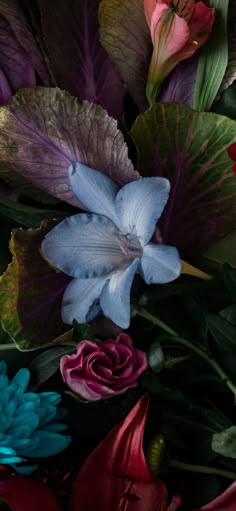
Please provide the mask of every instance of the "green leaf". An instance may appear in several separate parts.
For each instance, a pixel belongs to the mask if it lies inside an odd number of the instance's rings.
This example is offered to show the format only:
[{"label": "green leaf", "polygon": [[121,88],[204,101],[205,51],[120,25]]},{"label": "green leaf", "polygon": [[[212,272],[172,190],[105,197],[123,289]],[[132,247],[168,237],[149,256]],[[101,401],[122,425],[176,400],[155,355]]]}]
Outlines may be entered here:
[{"label": "green leaf", "polygon": [[213,434],[211,446],[213,451],[221,455],[229,458],[236,459],[236,426],[232,426],[230,427],[221,432]]},{"label": "green leaf", "polygon": [[236,327],[231,323],[225,319],[215,314],[207,314],[207,320],[209,328],[211,334],[215,340],[223,349],[236,351]]},{"label": "green leaf", "polygon": [[143,0],[102,0],[100,6],[99,12],[100,34],[101,42],[104,47],[115,63],[123,80],[127,86],[129,92],[140,110],[144,110],[148,107],[145,92],[147,75],[152,53],[152,46],[149,28],[145,18]]},{"label": "green leaf", "polygon": [[236,326],[236,304],[233,304],[223,309],[219,312],[220,316],[224,318],[226,320],[233,325]]},{"label": "green leaf", "polygon": [[224,272],[224,279],[225,285],[229,291],[235,301],[236,301],[236,268],[232,268],[229,264],[225,264],[223,268]]},{"label": "green leaf", "polygon": [[52,218],[52,219],[64,217],[70,212],[62,211],[36,208],[36,207],[27,206],[18,202],[11,201],[7,199],[0,198],[0,213],[9,219],[17,223],[26,227],[37,228],[43,220]]},{"label": "green leaf", "polygon": [[236,180],[232,170],[232,162],[227,153],[227,148],[236,141],[236,123],[228,118],[205,112],[195,112],[187,107],[182,105],[167,103],[157,103],[144,113],[138,117],[131,130],[131,135],[135,143],[138,154],[138,169],[142,176],[165,176],[171,181],[171,194],[159,223],[159,236],[164,242],[177,247],[183,255],[196,255],[212,242],[232,231],[236,224]]},{"label": "green leaf", "polygon": [[92,325],[88,323],[82,324],[78,323],[74,318],[73,324],[74,332],[74,338],[75,338],[77,342],[81,340],[86,339],[92,340],[95,338],[94,329]]},{"label": "green leaf", "polygon": [[209,6],[215,8],[215,20],[212,33],[209,39],[202,49],[198,64],[198,68],[193,103],[193,109],[201,111],[209,111],[218,92],[226,70],[228,61],[228,38],[227,21],[229,0],[209,0]]},{"label": "green leaf", "polygon": [[11,237],[11,232],[12,230],[16,225],[13,221],[8,219],[4,216],[0,214],[0,275],[5,271],[8,265],[11,261],[11,254],[9,248],[9,244]]},{"label": "green leaf", "polygon": [[236,267],[236,230],[222,239],[219,240],[215,243],[211,244],[209,248],[205,251],[203,255],[207,258],[216,262],[220,264],[227,263],[231,265]]},{"label": "green leaf", "polygon": [[151,346],[148,352],[147,359],[148,357],[148,364],[155,374],[156,373],[160,372],[164,365],[164,354],[161,346],[159,341],[154,341]]},{"label": "green leaf", "polygon": [[[222,93],[222,92],[229,88],[236,78],[236,36],[235,29],[236,9],[236,5],[234,1],[229,1],[228,20],[228,51],[229,53],[228,58],[228,62],[225,74],[219,92],[219,97]],[[231,115],[228,116],[231,117]]]},{"label": "green leaf", "polygon": [[72,338],[72,329],[62,323],[61,314],[61,304],[63,293],[71,279],[63,273],[56,271],[41,257],[40,248],[43,238],[56,222],[45,222],[39,229],[31,230],[15,229],[13,232],[10,247],[13,257],[12,262],[0,279],[0,320],[3,328],[15,342],[18,348],[23,351],[31,350],[46,346],[52,343],[66,343]]},{"label": "green leaf", "polygon": [[220,98],[213,106],[212,110],[218,114],[224,115],[235,120],[236,120],[236,82],[234,82],[228,89],[223,92]]},{"label": "green leaf", "polygon": [[33,374],[33,383],[38,386],[42,385],[44,383],[56,373],[60,368],[60,360],[63,355],[70,354],[74,352],[76,348],[76,344],[70,344],[63,346],[58,346],[42,352],[37,357],[32,360],[28,366],[28,368]]}]

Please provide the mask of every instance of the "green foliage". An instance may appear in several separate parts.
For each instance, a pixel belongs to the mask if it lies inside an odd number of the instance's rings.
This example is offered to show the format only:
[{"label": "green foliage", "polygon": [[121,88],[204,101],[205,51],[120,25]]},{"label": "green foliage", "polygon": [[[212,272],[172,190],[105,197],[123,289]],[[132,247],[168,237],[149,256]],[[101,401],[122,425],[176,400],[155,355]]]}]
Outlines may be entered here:
[{"label": "green foliage", "polygon": [[199,59],[195,90],[193,104],[193,109],[201,111],[209,111],[219,89],[227,68],[228,58],[228,40],[227,21],[229,0],[209,0],[209,6],[215,8],[215,20],[212,33],[207,42],[201,50],[201,54]]},{"label": "green foliage", "polygon": [[226,457],[236,459],[236,426],[231,426],[231,427],[224,430],[221,432],[213,434],[211,446],[214,452]]}]

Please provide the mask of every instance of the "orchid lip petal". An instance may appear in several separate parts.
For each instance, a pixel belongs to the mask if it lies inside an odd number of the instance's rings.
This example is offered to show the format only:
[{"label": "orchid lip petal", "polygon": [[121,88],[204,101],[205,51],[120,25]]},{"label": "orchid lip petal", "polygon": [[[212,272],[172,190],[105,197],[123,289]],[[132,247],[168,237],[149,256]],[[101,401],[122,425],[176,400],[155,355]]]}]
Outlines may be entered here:
[{"label": "orchid lip petal", "polygon": [[176,248],[171,246],[163,245],[157,245],[150,243],[144,247],[143,255],[141,259],[141,271],[144,279],[147,284],[156,283],[161,283],[161,284],[170,282],[176,279],[180,276],[181,272],[181,260],[178,252]]},{"label": "orchid lip petal", "polygon": [[62,318],[65,324],[72,324],[74,319],[81,323],[85,323],[92,320],[100,312],[99,298],[103,288],[109,277],[105,275],[105,277],[90,279],[73,279],[67,287],[63,296],[62,309]]},{"label": "orchid lip petal", "polygon": [[115,198],[120,188],[110,177],[99,171],[93,169],[79,162],[75,161],[70,165],[68,170],[71,186],[75,194],[86,209],[94,213],[104,215],[109,218],[116,224]]},{"label": "orchid lip petal", "polygon": [[130,257],[122,251],[121,233],[113,223],[109,219],[101,215],[83,213],[69,217],[59,224],[47,234],[41,246],[43,254],[53,265],[72,277],[79,278],[95,278],[109,273],[122,267]]},{"label": "orchid lip petal", "polygon": [[128,268],[114,273],[111,278],[105,285],[101,293],[100,301],[101,307],[105,315],[109,317],[115,323],[122,328],[128,328],[130,321],[130,291],[134,276],[140,264],[140,260],[136,258]]},{"label": "orchid lip petal", "polygon": [[120,228],[123,232],[135,234],[143,247],[148,241],[149,241],[153,234],[157,220],[159,219],[166,204],[169,196],[170,188],[170,182],[166,178],[156,177],[152,177],[148,178],[141,178],[126,185],[118,192],[115,203],[115,207],[121,226]]}]

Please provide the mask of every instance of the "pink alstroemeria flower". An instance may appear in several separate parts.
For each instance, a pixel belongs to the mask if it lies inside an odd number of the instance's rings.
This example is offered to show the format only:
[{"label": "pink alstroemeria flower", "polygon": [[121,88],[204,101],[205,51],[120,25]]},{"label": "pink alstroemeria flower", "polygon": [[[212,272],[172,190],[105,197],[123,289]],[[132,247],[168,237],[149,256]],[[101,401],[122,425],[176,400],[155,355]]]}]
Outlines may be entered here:
[{"label": "pink alstroemeria flower", "polygon": [[62,511],[60,506],[58,505],[56,497],[46,486],[28,477],[15,476],[8,479],[0,479],[0,500],[5,501],[12,511]]},{"label": "pink alstroemeria flower", "polygon": [[214,21],[214,9],[207,7],[202,1],[196,2],[192,0],[144,0],[144,9],[146,18],[150,29],[153,46],[153,53],[149,69],[146,92],[149,103],[153,104],[157,95],[160,84],[179,62],[192,56],[207,40],[211,32]]},{"label": "pink alstroemeria flower", "polygon": [[224,493],[208,504],[194,511],[235,511],[236,509],[236,482],[234,482]]},{"label": "pink alstroemeria flower", "polygon": [[143,436],[149,403],[149,399],[146,394],[136,404],[122,423],[114,428],[89,456],[79,472],[73,484],[69,511],[153,511],[176,511],[182,502],[181,497],[175,496],[169,505],[167,503],[168,498],[166,485],[149,472],[143,450]]}]

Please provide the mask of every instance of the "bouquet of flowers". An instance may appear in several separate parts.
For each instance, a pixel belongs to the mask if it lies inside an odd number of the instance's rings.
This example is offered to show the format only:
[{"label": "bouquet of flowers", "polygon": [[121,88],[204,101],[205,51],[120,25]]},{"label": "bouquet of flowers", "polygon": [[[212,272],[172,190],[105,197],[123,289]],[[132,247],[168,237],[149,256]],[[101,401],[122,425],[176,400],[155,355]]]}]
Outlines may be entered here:
[{"label": "bouquet of flowers", "polygon": [[236,197],[236,12],[233,0],[0,0],[0,423],[0,511],[236,511]]}]

